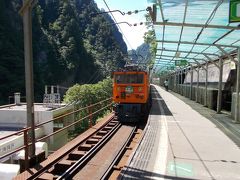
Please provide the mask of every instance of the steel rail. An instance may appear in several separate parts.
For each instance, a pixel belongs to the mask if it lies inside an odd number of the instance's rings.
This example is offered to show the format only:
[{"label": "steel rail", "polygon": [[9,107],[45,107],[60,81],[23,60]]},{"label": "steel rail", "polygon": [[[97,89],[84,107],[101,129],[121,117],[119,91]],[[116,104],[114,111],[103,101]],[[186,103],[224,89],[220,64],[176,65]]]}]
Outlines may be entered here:
[{"label": "steel rail", "polygon": [[108,179],[109,176],[111,171],[112,170],[114,166],[117,162],[122,156],[124,152],[124,151],[131,140],[133,136],[135,131],[136,131],[137,127],[135,126],[132,130],[132,131],[129,136],[127,140],[123,145],[120,150],[117,154],[112,162],[109,166],[107,170],[106,170],[104,174],[101,178],[101,180]]},{"label": "steel rail", "polygon": [[77,144],[72,147],[72,148],[68,150],[63,154],[50,163],[46,165],[46,166],[41,169],[38,169],[38,171],[30,177],[29,176],[28,180],[36,179],[43,174],[49,169],[59,162],[60,161],[65,157],[75,150],[77,148],[83,143],[85,142],[94,135],[100,131],[105,127],[112,121],[113,121],[115,116],[114,115],[110,117],[109,120],[104,123],[104,124],[89,135],[86,137],[81,141]]},{"label": "steel rail", "polygon": [[96,145],[87,152],[85,156],[84,156],[75,163],[59,177],[58,176],[57,180],[67,179],[71,179],[81,167],[85,164],[96,154],[98,150],[102,148],[110,139],[117,131],[121,126],[120,122],[114,126],[113,129],[111,129],[109,133],[104,136]]}]

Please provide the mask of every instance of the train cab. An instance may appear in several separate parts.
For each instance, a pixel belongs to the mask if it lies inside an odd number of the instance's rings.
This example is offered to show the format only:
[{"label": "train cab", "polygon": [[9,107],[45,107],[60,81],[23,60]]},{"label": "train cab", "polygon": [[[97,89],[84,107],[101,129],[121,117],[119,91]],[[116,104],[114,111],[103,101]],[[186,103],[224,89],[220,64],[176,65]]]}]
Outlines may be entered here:
[{"label": "train cab", "polygon": [[148,108],[150,86],[149,83],[149,77],[147,72],[143,71],[118,71],[113,73],[113,100],[116,106],[115,111],[116,116],[118,116],[118,119],[123,122],[133,122],[137,121],[142,117],[146,115]]}]

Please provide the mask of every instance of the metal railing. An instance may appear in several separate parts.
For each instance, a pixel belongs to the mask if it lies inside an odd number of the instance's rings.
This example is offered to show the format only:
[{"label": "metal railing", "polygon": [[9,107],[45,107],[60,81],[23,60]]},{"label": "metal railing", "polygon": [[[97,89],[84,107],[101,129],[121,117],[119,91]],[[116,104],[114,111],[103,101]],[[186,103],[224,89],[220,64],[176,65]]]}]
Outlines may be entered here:
[{"label": "metal railing", "polygon": [[[76,120],[72,123],[62,128],[40,138],[35,141],[36,142],[38,142],[46,139],[56,134],[69,128],[86,119],[89,118],[88,125],[89,123],[89,127],[92,127],[92,121],[93,115],[94,115],[110,107],[111,110],[112,100],[112,98],[108,98],[108,99],[103,100],[94,104],[92,104],[86,107],[80,108],[71,112],[59,116],[47,121],[40,123],[35,126],[35,130],[36,129],[48,123],[53,122],[60,119],[73,114],[86,110],[87,114],[86,116],[79,118],[81,119]],[[24,145],[3,155],[4,156],[0,156],[0,160],[1,160],[10,156],[24,149],[25,151],[25,169],[27,169],[29,167],[28,162],[28,158],[29,156],[28,147],[33,143],[29,142],[28,141],[28,131],[32,128],[28,127],[21,130],[3,137],[0,137],[0,141],[18,135],[23,135],[24,143]],[[103,107],[99,108],[95,111],[93,113],[94,107],[98,106],[99,105],[104,105]]]}]

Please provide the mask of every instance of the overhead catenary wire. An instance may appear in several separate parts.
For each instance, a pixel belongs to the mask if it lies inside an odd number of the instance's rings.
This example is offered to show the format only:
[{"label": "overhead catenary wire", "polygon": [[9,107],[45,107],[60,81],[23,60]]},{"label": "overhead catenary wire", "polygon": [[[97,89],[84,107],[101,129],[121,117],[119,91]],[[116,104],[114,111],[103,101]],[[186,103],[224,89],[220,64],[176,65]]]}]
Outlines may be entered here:
[{"label": "overhead catenary wire", "polygon": [[[132,50],[133,48],[129,42],[127,38],[118,24],[117,25],[120,31],[124,37],[127,43],[130,47]],[[110,11],[111,11],[111,10],[108,5],[106,1],[104,0],[103,1],[108,9]],[[112,12],[110,12],[110,13],[115,22],[117,23],[117,22]]]},{"label": "overhead catenary wire", "polygon": [[[140,12],[146,11],[150,11],[149,10],[148,8],[143,10],[137,10],[125,12],[123,12],[119,10],[111,10],[106,1],[104,0],[103,0],[105,4],[109,11],[107,12],[102,12],[93,14],[93,15],[97,14],[101,14],[110,13],[112,17],[113,18],[115,23],[122,34],[124,36],[127,43],[131,48],[132,49],[133,49],[127,38],[118,24],[120,23],[118,22],[117,22],[113,14],[111,13],[116,11],[119,12],[123,15],[128,14],[126,15],[130,15],[134,13],[136,14]],[[87,82],[88,83],[94,82],[100,75],[100,73],[99,73],[101,69],[100,69],[96,71],[90,78]],[[138,23],[134,23],[133,26],[136,26],[137,24]],[[144,23],[140,22],[139,25],[141,25]],[[128,22],[119,22],[122,23],[126,23]],[[121,62],[117,62],[118,65]],[[133,25],[128,23],[131,26]],[[126,54],[122,54],[123,56]],[[127,53],[126,55],[128,55]]]}]

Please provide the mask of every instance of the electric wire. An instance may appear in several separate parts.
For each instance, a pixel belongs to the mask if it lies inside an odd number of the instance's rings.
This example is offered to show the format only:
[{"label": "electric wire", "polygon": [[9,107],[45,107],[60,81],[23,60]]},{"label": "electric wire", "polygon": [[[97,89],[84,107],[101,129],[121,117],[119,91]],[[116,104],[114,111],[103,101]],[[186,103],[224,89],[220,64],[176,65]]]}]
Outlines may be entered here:
[{"label": "electric wire", "polygon": [[[133,49],[130,43],[127,38],[118,24],[117,25],[120,31],[124,37],[127,43],[130,47],[132,49]],[[108,9],[110,11],[111,11],[111,10],[108,5],[106,1],[104,0],[103,1]],[[112,12],[110,12],[110,13],[116,23],[117,23],[117,22]]]}]

